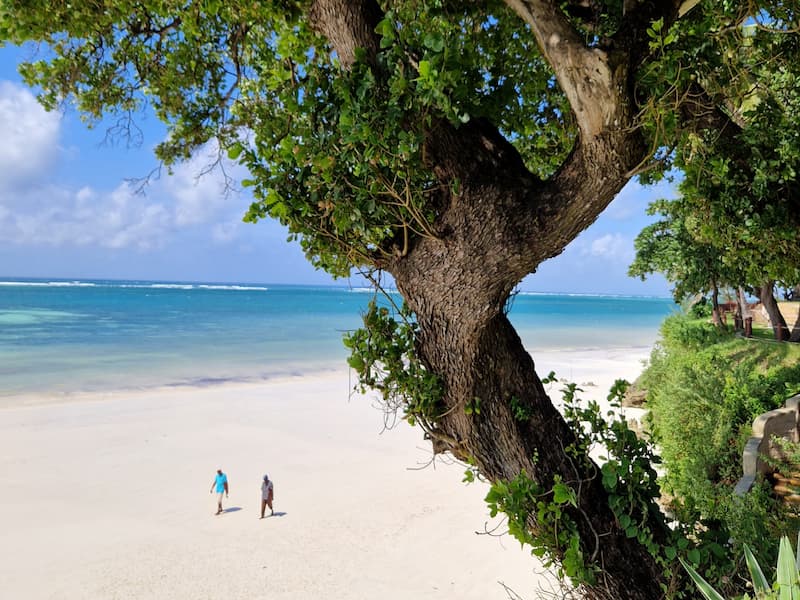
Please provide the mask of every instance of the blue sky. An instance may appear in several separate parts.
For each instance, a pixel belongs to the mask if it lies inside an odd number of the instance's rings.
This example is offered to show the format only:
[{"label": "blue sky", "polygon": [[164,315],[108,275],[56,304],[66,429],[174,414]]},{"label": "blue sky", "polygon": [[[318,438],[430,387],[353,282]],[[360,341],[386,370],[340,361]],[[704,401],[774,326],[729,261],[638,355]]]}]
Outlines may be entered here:
[{"label": "blue sky", "polygon": [[[308,264],[296,243],[287,243],[286,232],[277,222],[263,221],[254,225],[240,221],[251,200],[245,193],[225,195],[219,171],[198,178],[214,151],[208,147],[189,162],[151,181],[142,195],[129,180],[147,176],[158,164],[151,151],[164,135],[164,129],[153,116],[144,116],[137,122],[145,136],[140,148],[105,141],[107,122],[89,130],[74,111],[45,113],[15,71],[20,52],[11,48],[0,48],[0,130],[4,133],[0,149],[0,277],[100,278],[272,283],[332,284],[332,278]],[[633,256],[633,238],[650,219],[644,213],[649,201],[675,193],[666,182],[648,189],[630,181],[601,217],[559,256],[542,264],[537,272],[524,280],[520,287],[525,291],[651,295],[669,295],[669,285],[658,275],[643,283],[625,275]],[[235,165],[228,172],[239,178],[246,175]]]}]

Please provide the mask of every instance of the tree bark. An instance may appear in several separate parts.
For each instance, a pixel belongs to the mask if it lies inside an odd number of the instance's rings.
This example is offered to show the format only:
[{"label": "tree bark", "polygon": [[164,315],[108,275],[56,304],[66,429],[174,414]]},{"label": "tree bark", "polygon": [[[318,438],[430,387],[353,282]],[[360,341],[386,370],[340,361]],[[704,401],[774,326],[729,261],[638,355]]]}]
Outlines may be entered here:
[{"label": "tree bark", "polygon": [[714,279],[712,282],[712,292],[711,296],[712,304],[712,321],[717,328],[722,328],[722,319],[720,314],[719,299],[719,289],[717,284]]},{"label": "tree bark", "polygon": [[[551,489],[556,475],[580,492],[578,508],[566,511],[578,525],[583,553],[603,566],[602,577],[596,586],[584,589],[584,597],[602,599],[660,599],[663,570],[641,544],[624,534],[611,511],[595,464],[572,459],[565,450],[574,440],[572,432],[547,395],[535,371],[535,365],[503,312],[504,304],[519,275],[516,265],[529,255],[543,256],[551,246],[540,248],[531,240],[520,239],[513,220],[497,207],[518,206],[517,215],[539,194],[549,194],[549,186],[512,176],[515,161],[496,164],[495,173],[503,166],[501,181],[526,181],[525,185],[510,188],[467,180],[459,200],[460,210],[449,215],[458,221],[450,224],[451,235],[441,240],[421,239],[405,257],[399,258],[388,267],[400,291],[417,317],[419,328],[417,352],[428,368],[442,378],[446,390],[442,417],[436,421],[432,436],[435,452],[450,452],[459,459],[474,463],[489,481],[510,480],[524,472],[545,489]],[[659,542],[666,539],[667,531],[657,507],[653,506],[649,524]],[[511,400],[532,417],[524,424],[515,419]],[[546,241],[549,232],[542,231],[532,238]],[[477,399],[480,411],[466,410]],[[537,524],[531,521],[530,528],[536,532]]]},{"label": "tree bark", "polygon": [[[567,160],[551,178],[542,182],[526,169],[520,156],[493,124],[477,119],[457,128],[444,121],[434,121],[425,141],[425,161],[446,189],[457,179],[460,190],[441,201],[434,225],[438,237],[413,238],[405,253],[379,265],[389,271],[418,321],[417,353],[426,366],[444,382],[443,411],[434,422],[431,433],[434,449],[474,463],[489,481],[512,480],[524,472],[545,489],[551,489],[557,475],[577,491],[577,507],[565,509],[578,530],[583,555],[602,568],[597,584],[584,588],[585,597],[601,600],[653,600],[662,597],[663,569],[636,539],[627,537],[615,519],[596,467],[589,458],[574,459],[565,450],[574,440],[573,434],[546,394],[532,360],[505,315],[504,304],[516,284],[546,259],[558,254],[604,210],[649,152],[635,121],[632,71],[648,41],[644,31],[654,19],[665,17],[665,28],[676,16],[679,2],[640,2],[610,49],[588,48],[553,0],[506,0],[531,27],[574,111],[580,134]],[[355,47],[364,47],[372,58],[379,47],[374,31],[379,14],[374,0],[314,0],[310,14],[311,25],[329,40],[346,69],[352,64]],[[651,506],[648,524],[658,542],[669,535],[657,506]],[[511,398],[530,418],[516,419]],[[528,524],[534,532],[538,526],[531,517]],[[465,409],[479,402],[479,411]]]},{"label": "tree bark", "polygon": [[774,281],[768,280],[760,287],[760,300],[766,311],[769,317],[770,323],[773,329],[775,339],[779,341],[789,340],[789,331],[785,320],[780,310],[774,295]]},{"label": "tree bark", "polygon": [[800,343],[800,310],[799,310],[789,338],[789,341],[793,343]]},{"label": "tree bark", "polygon": [[743,336],[748,338],[752,336],[752,316],[746,299],[746,295],[743,287],[739,286],[737,289],[737,297],[739,320],[740,325]]},{"label": "tree bark", "polygon": [[[603,567],[598,584],[583,590],[585,598],[653,600],[661,597],[662,569],[636,540],[626,536],[608,505],[608,495],[602,486],[598,468],[592,462],[573,459],[565,450],[574,440],[574,435],[547,395],[535,371],[533,360],[504,314],[496,313],[475,328],[471,310],[459,310],[453,298],[432,299],[420,280],[407,280],[401,275],[397,285],[417,316],[420,328],[419,355],[445,382],[446,394],[442,417],[438,420],[432,438],[436,452],[449,451],[460,460],[473,462],[490,481],[511,480],[524,472],[548,490],[557,476],[578,492],[578,508],[565,510],[578,527],[585,556]],[[656,507],[650,522],[658,542],[666,540],[666,530]],[[512,403],[532,416],[526,422],[515,418]],[[476,400],[479,411],[465,411],[466,402]],[[537,531],[537,523],[530,521],[531,530]]]}]

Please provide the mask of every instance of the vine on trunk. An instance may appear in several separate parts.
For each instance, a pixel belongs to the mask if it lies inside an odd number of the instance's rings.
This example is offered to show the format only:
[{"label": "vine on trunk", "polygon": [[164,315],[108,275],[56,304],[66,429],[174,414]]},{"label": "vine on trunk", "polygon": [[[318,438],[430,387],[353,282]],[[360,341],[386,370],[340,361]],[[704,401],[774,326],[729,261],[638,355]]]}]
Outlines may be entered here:
[{"label": "vine on trunk", "polygon": [[[565,449],[570,461],[585,461],[591,452],[600,448],[605,452],[604,461],[596,475],[601,478],[618,525],[627,535],[641,543],[662,567],[668,579],[674,575],[674,564],[679,554],[692,565],[700,566],[700,554],[678,529],[668,541],[657,540],[648,523],[653,519],[654,501],[659,495],[655,465],[660,462],[650,442],[637,437],[617,410],[629,384],[619,379],[608,394],[611,410],[605,417],[596,401],[583,406],[579,398],[580,387],[570,382],[562,389],[565,417],[576,434],[576,441]],[[373,299],[363,317],[364,327],[345,336],[345,344],[351,352],[348,362],[359,378],[354,390],[363,393],[370,389],[378,391],[388,413],[402,411],[403,418],[411,424],[419,424],[429,436],[436,437],[436,423],[444,412],[442,380],[422,364],[414,348],[418,327],[413,314],[405,304],[391,308]],[[558,475],[547,489],[523,471],[513,479],[493,481],[486,498],[492,518],[501,513],[507,517],[508,532],[540,558],[547,567],[556,566],[559,576],[568,578],[573,585],[594,585],[602,568],[599,559],[599,533],[594,547],[587,548],[581,537],[573,516],[579,509],[582,480],[566,480]],[[525,421],[532,416],[516,397],[509,398],[516,420]],[[471,482],[480,477],[476,465],[468,464],[463,481]],[[480,415],[480,404],[477,399],[464,406],[465,414]],[[550,373],[542,382],[548,385],[557,381],[555,373]]]},{"label": "vine on trunk", "polygon": [[443,385],[439,377],[423,365],[417,356],[414,347],[417,325],[411,312],[405,304],[396,309],[397,320],[387,306],[380,306],[374,298],[363,316],[364,327],[344,336],[344,343],[351,353],[347,363],[358,375],[358,382],[355,389],[361,393],[373,389],[379,392],[387,410],[393,412],[402,409],[404,419],[413,425],[417,423],[429,434],[433,434],[434,425],[442,412]]}]

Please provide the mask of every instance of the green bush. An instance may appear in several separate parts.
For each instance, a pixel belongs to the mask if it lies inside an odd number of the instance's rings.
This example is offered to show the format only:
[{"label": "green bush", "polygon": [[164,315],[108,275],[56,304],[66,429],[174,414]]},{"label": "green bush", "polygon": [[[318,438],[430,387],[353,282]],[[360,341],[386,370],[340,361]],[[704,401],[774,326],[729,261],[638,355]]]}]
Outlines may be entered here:
[{"label": "green bush", "polygon": [[661,327],[662,342],[670,349],[699,349],[704,348],[711,344],[715,344],[731,338],[731,334],[721,329],[704,319],[691,319],[679,312],[666,318]]},{"label": "green bush", "polygon": [[691,305],[688,312],[691,317],[696,319],[709,318],[712,314],[712,304],[706,297],[702,297],[699,301]]},{"label": "green bush", "polygon": [[[646,389],[651,429],[663,460],[662,490],[679,522],[694,525],[694,536],[702,545],[705,538],[720,555],[718,546],[731,540],[737,549],[745,542],[761,556],[770,557],[775,551],[771,542],[797,528],[797,523],[767,491],[759,487],[744,498],[734,497],[733,488],[742,474],[742,450],[751,432],[752,420],[761,413],[782,406],[786,398],[800,390],[800,346],[793,344],[779,344],[741,339],[720,331],[704,320],[694,320],[684,315],[676,315],[667,319],[662,326],[661,339],[652,352],[650,363],[640,379],[640,386]],[[714,585],[726,581],[735,588],[736,579],[730,570],[742,567],[717,559],[710,551],[701,566]]]}]

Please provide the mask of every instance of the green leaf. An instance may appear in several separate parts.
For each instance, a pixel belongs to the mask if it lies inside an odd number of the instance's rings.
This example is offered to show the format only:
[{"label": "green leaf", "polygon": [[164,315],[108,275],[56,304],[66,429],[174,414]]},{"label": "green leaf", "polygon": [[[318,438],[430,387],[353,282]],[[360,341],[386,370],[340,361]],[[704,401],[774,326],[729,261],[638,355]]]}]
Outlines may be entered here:
[{"label": "green leaf", "polygon": [[796,553],[795,566],[796,570],[800,572],[800,530],[798,533],[798,537],[796,547]]},{"label": "green leaf", "polygon": [[602,475],[602,482],[605,489],[611,491],[615,489],[618,481],[618,477],[615,466],[611,463],[605,463],[601,469]]},{"label": "green leaf", "polygon": [[754,589],[758,593],[762,592],[767,593],[771,588],[761,568],[749,547],[745,543],[744,548],[744,552],[747,565],[750,574]]},{"label": "green leaf", "polygon": [[228,148],[228,152],[227,152],[229,160],[236,160],[241,154],[243,150],[243,146],[240,142],[236,142]]},{"label": "green leaf", "polygon": [[394,40],[395,35],[394,32],[394,27],[392,22],[390,18],[385,18],[379,22],[374,31],[379,34],[384,38],[390,40]]},{"label": "green leaf", "polygon": [[423,41],[423,45],[434,52],[439,53],[443,50],[444,46],[444,39],[440,32],[429,32],[424,35]]},{"label": "green leaf", "polygon": [[652,30],[655,32],[659,32],[662,30],[664,22],[663,17],[659,19],[652,22]]},{"label": "green leaf", "polygon": [[694,549],[689,550],[687,554],[687,558],[694,564],[699,565],[701,557],[699,550],[696,548],[692,548]]},{"label": "green leaf", "polygon": [[674,560],[677,555],[677,551],[675,547],[671,546],[669,546],[664,549],[665,555],[666,556],[668,560]]},{"label": "green leaf", "polygon": [[700,591],[707,600],[725,600],[717,591],[712,588],[710,584],[697,573],[694,568],[693,568],[682,559],[679,559],[681,563],[688,573]]},{"label": "green leaf", "polygon": [[418,71],[421,78],[426,79],[430,77],[431,73],[431,65],[430,61],[426,60],[420,60],[418,67]]},{"label": "green leaf", "polygon": [[553,502],[557,504],[563,504],[567,503],[574,504],[575,498],[574,490],[565,484],[563,483],[557,483],[553,488]]},{"label": "green leaf", "polygon": [[800,600],[800,587],[798,584],[798,572],[795,565],[795,561],[794,552],[787,536],[782,536],[780,543],[776,576],[780,600]]},{"label": "green leaf", "polygon": [[359,372],[363,371],[365,364],[361,356],[357,355],[352,355],[347,359],[348,365],[356,371]]}]

